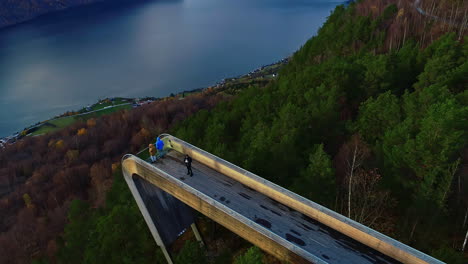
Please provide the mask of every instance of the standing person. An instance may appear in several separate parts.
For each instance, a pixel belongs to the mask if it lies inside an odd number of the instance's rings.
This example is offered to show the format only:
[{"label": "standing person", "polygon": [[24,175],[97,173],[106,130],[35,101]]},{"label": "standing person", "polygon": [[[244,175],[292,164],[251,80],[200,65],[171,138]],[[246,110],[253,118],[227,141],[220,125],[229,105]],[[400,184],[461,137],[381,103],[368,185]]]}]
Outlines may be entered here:
[{"label": "standing person", "polygon": [[192,159],[190,156],[186,155],[184,159],[184,162],[187,167],[187,175],[193,176],[193,172],[191,167]]},{"label": "standing person", "polygon": [[153,164],[156,160],[156,149],[154,145],[155,144],[149,144],[149,149],[150,157]]},{"label": "standing person", "polygon": [[163,152],[164,146],[164,142],[158,137],[157,136],[156,147],[160,158],[162,158],[164,154]]}]

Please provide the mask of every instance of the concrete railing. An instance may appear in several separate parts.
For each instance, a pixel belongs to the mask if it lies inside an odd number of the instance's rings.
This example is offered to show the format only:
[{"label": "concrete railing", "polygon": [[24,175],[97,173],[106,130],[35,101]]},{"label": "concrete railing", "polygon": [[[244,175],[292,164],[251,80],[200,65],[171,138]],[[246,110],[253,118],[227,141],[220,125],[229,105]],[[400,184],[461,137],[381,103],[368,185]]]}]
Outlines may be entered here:
[{"label": "concrete railing", "polygon": [[271,198],[272,199],[316,220],[325,225],[374,249],[403,263],[432,264],[444,263],[432,257],[378,232],[357,222],[309,200],[275,184],[239,167],[224,160],[177,138],[167,134],[164,134],[160,136],[168,146],[181,153],[190,155],[195,160]]}]

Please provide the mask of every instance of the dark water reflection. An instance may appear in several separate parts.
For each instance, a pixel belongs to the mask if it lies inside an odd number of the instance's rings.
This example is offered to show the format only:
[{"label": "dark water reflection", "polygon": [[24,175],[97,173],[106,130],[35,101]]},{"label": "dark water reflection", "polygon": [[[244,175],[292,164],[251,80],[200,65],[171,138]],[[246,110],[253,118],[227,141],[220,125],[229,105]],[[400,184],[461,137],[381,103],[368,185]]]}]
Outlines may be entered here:
[{"label": "dark water reflection", "polygon": [[165,96],[179,91],[208,86],[226,77],[239,75],[262,65],[276,61],[291,54],[313,35],[332,10],[339,2],[320,0],[149,0],[115,5],[101,4],[79,8],[46,16],[17,26],[0,30],[0,136],[5,136],[36,122],[68,110],[74,110],[108,96]]}]

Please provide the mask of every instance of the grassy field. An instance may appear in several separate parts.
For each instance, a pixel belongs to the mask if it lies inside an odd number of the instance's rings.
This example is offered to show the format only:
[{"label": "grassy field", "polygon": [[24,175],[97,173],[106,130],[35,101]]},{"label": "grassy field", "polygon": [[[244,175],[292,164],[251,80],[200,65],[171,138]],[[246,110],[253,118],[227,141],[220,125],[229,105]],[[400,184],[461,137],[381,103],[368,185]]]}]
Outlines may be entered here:
[{"label": "grassy field", "polygon": [[[124,109],[131,109],[133,105],[129,104],[127,105],[122,105],[110,108],[104,109],[100,111],[84,115],[80,116],[80,118],[84,118],[88,119],[93,117],[97,117],[111,113]],[[123,103],[125,103],[124,101]]]},{"label": "grassy field", "polygon": [[110,100],[107,102],[98,103],[94,105],[91,107],[91,111],[99,110],[109,106],[117,105],[132,102],[121,98],[117,98],[113,101],[110,101]]},{"label": "grassy field", "polygon": [[53,120],[50,121],[45,123],[36,130],[35,131],[31,133],[31,136],[39,135],[55,131],[59,129],[70,125],[77,121],[74,117],[70,116],[71,117],[65,117]]},{"label": "grassy field", "polygon": [[[56,119],[46,122],[36,130],[29,135],[33,136],[40,135],[56,131],[63,128],[68,126],[78,121],[86,121],[87,119],[94,118],[104,115],[108,114],[124,109],[130,109],[133,107],[130,105],[122,105],[120,106],[104,109],[100,111],[82,115],[65,117]],[[121,104],[126,102],[118,102]]]},{"label": "grassy field", "polygon": [[[124,109],[130,109],[132,108],[131,104],[124,105],[119,105],[121,104],[131,103],[133,100],[121,98],[115,98],[113,101],[109,100],[103,100],[93,105],[89,111],[98,111],[92,113],[75,116],[69,116],[47,121],[35,130],[30,133],[31,136],[35,136],[53,132],[68,126],[78,121],[86,121],[87,119],[94,118]],[[252,84],[265,83],[274,78],[272,74],[278,71],[279,68],[283,66],[282,62],[277,64],[271,65],[265,67],[261,70],[251,74],[250,76],[246,75],[241,77],[226,81],[224,85],[224,89],[236,89],[236,87],[248,84]],[[197,90],[184,92],[184,97],[200,92],[201,91]],[[118,105],[120,106],[112,107],[108,106]],[[83,109],[80,112],[87,110]]]}]

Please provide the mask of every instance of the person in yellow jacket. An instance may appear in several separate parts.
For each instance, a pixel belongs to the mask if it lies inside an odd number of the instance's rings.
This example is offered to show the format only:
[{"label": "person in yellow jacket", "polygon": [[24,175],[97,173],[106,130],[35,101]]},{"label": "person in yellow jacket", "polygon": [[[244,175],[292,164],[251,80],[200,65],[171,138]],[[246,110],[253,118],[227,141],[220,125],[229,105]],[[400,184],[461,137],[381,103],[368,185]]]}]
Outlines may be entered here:
[{"label": "person in yellow jacket", "polygon": [[156,148],[154,144],[149,144],[149,151],[152,164],[153,163],[156,161]]}]

